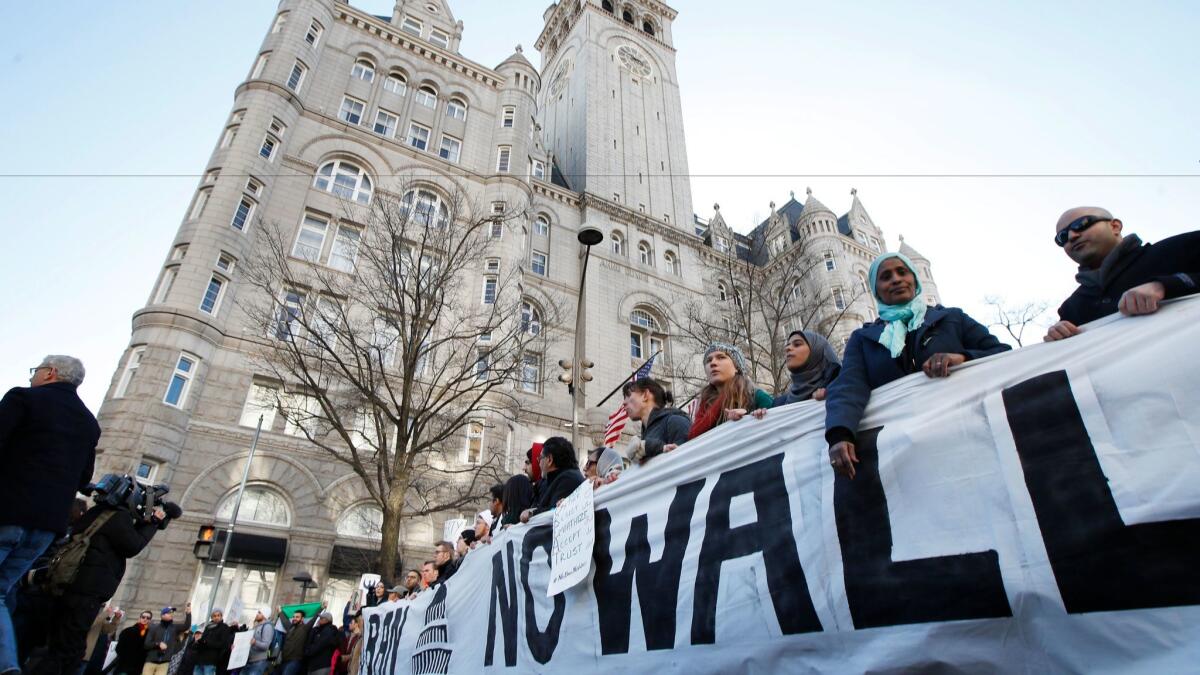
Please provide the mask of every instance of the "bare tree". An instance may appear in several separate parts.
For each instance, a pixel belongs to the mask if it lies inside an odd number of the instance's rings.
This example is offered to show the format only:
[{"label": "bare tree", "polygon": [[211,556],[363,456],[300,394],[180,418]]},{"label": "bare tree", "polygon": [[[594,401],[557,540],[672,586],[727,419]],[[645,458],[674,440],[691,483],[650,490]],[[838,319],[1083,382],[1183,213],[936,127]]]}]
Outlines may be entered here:
[{"label": "bare tree", "polygon": [[[707,288],[716,289],[717,296],[688,301],[684,305],[677,328],[681,336],[699,352],[714,341],[731,341],[743,349],[750,375],[755,382],[768,384],[776,393],[786,387],[785,339],[792,330],[803,327],[828,337],[846,316],[858,298],[857,294],[843,292],[840,310],[826,284],[817,280],[818,271],[824,271],[824,261],[802,239],[764,264],[755,261],[768,260],[765,242],[756,242],[750,250],[739,256],[735,247],[728,253],[706,250],[701,257]],[[701,369],[683,373],[682,379],[693,387],[702,386],[705,380]]]},{"label": "bare tree", "polygon": [[1019,347],[1023,346],[1023,334],[1029,326],[1041,326],[1040,320],[1049,306],[1044,302],[1028,302],[1016,304],[1009,304],[1005,299],[995,296],[986,296],[984,302],[993,309],[993,320],[987,327],[1002,327]]},{"label": "bare tree", "polygon": [[[277,380],[275,399],[259,402],[263,407],[276,406],[290,431],[352,469],[382,512],[380,571],[390,582],[395,565],[402,519],[455,510],[481,498],[505,471],[500,444],[484,447],[485,428],[515,417],[525,390],[539,390],[547,372],[541,361],[563,326],[559,301],[545,294],[535,303],[523,293],[521,266],[500,264],[496,234],[525,227],[527,208],[510,208],[500,215],[484,212],[458,191],[445,196],[424,185],[402,180],[393,193],[377,189],[368,206],[348,205],[326,265],[317,264],[320,252],[305,248],[303,235],[296,240],[276,224],[262,225],[255,255],[244,265],[244,276],[257,291],[240,304],[264,340],[255,356],[263,372]],[[343,223],[362,223],[362,228],[350,229]]]}]

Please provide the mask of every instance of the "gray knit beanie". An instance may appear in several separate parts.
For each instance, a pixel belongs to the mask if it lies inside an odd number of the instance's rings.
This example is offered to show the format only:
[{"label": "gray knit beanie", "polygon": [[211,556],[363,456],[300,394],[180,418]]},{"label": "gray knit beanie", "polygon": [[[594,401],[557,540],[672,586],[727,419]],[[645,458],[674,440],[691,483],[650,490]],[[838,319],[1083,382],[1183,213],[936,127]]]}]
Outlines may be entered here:
[{"label": "gray knit beanie", "polygon": [[714,352],[720,351],[729,356],[733,361],[738,372],[742,373],[746,373],[746,365],[744,356],[738,347],[728,343],[718,342],[714,342],[706,349],[702,362],[706,363],[710,355]]}]

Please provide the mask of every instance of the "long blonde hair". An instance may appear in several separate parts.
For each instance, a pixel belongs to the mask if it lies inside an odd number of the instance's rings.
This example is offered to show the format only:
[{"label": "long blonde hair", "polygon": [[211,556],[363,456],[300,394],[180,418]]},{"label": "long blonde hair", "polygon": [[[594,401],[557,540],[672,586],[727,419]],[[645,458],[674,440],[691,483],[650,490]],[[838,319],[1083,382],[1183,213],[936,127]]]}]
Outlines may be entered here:
[{"label": "long blonde hair", "polygon": [[755,385],[744,375],[738,370],[731,379],[719,387],[711,383],[706,384],[700,393],[700,405],[705,406],[710,404],[719,398],[723,398],[723,408],[732,409],[748,409],[755,397]]}]

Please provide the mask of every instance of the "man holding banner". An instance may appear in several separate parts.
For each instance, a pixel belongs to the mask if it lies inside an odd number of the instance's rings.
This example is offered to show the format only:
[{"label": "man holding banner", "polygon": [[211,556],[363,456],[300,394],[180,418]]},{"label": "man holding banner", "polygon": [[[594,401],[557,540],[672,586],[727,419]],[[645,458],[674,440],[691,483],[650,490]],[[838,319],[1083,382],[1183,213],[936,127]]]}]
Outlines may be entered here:
[{"label": "man holding banner", "polygon": [[544,442],[540,459],[542,473],[544,477],[542,490],[538,501],[533,508],[526,510],[521,517],[521,522],[525,523],[538,513],[552,509],[563,499],[567,498],[585,479],[579,467],[575,449],[567,439],[562,437],[553,437]]}]

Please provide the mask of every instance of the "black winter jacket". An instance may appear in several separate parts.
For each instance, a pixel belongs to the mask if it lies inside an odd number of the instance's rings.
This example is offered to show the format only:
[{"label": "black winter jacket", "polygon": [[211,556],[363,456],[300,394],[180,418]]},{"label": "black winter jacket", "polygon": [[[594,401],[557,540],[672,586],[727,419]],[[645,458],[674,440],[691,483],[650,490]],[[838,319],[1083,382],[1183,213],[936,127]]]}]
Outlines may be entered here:
[{"label": "black winter jacket", "polygon": [[535,508],[537,512],[553,509],[561,499],[568,497],[585,479],[582,473],[576,468],[569,469],[557,469],[548,473],[544,479],[540,496]]},{"label": "black winter jacket", "polygon": [[[144,639],[137,623],[126,628],[119,633],[117,640],[116,653],[117,657],[113,672],[119,674],[141,675],[146,657],[146,652],[144,646]],[[149,626],[146,633],[149,634]]]},{"label": "black winter jacket", "polygon": [[668,444],[681,445],[686,442],[691,428],[691,420],[686,413],[676,408],[658,408],[652,411],[643,425],[642,439],[644,443],[644,456],[646,460],[650,459],[662,453],[664,446]]},{"label": "black winter jacket", "polygon": [[15,525],[30,529],[51,531],[61,535],[66,531],[70,512],[76,493],[90,482],[100,430],[95,418],[78,397],[75,386],[61,381],[36,387],[21,387],[10,389],[0,402],[0,463],[8,479],[0,493],[0,525]]},{"label": "black winter jacket", "polygon": [[319,623],[310,628],[307,643],[304,651],[308,672],[331,668],[333,655],[341,640],[340,631],[331,623],[323,625]]},{"label": "black winter jacket", "polygon": [[[142,522],[135,523],[131,513],[124,509],[116,509],[114,514],[92,535],[89,546],[69,591],[83,595],[88,595],[109,599],[116,590],[125,572],[127,560],[138,555],[158,530],[157,524]],[[97,517],[105,511],[114,510],[110,507],[97,505],[88,510],[74,527],[74,533],[82,534]]]},{"label": "black winter jacket", "polygon": [[[161,621],[151,623],[147,632],[143,645],[146,655],[146,661],[152,663],[167,663],[183,646],[180,635],[187,633],[190,628],[192,614],[188,613],[183,622],[172,622],[165,624]],[[162,651],[158,648],[160,643],[165,643],[167,647],[166,651]]]},{"label": "black winter jacket", "polygon": [[212,665],[217,666],[227,662],[234,638],[234,630],[230,625],[223,622],[216,624],[210,623],[204,626],[201,636],[194,644],[195,656],[195,665]]},{"label": "black winter jacket", "polygon": [[1121,257],[1102,279],[1100,288],[1080,286],[1058,308],[1060,319],[1081,325],[1116,312],[1121,297],[1128,289],[1157,280],[1164,285],[1166,300],[1200,292],[1200,230],[1171,237],[1154,244],[1144,244]]},{"label": "black winter jacket", "polygon": [[304,653],[308,636],[310,629],[310,623],[303,622],[298,625],[287,624],[288,628],[284,638],[283,645],[281,651],[281,662],[302,661],[304,658]]}]

